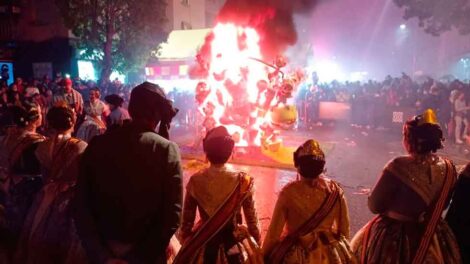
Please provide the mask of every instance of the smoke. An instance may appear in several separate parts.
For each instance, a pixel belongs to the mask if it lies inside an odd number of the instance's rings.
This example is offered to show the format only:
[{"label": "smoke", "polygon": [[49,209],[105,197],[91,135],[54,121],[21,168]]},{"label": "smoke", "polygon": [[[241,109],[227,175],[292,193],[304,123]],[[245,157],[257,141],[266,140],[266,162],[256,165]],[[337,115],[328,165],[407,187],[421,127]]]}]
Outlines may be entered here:
[{"label": "smoke", "polygon": [[[217,16],[217,23],[232,23],[242,27],[250,27],[255,29],[260,37],[260,45],[263,59],[267,61],[273,61],[278,55],[282,55],[288,47],[297,43],[298,36],[294,20],[294,14],[305,15],[310,14],[317,2],[321,2],[325,0],[227,0]],[[206,37],[205,42],[199,50],[197,57],[198,65],[191,68],[190,75],[193,78],[203,78],[207,76],[207,70],[210,63],[211,43],[214,38],[213,32]],[[239,45],[243,45],[243,39],[241,37]]]},{"label": "smoke", "polygon": [[298,37],[294,21],[294,14],[308,14],[314,7],[316,0],[227,0],[219,13],[217,21],[223,23],[235,23],[242,26],[249,26],[255,28],[261,36],[261,47],[265,59],[272,59],[276,56],[283,53],[288,46],[294,45],[297,41]]}]

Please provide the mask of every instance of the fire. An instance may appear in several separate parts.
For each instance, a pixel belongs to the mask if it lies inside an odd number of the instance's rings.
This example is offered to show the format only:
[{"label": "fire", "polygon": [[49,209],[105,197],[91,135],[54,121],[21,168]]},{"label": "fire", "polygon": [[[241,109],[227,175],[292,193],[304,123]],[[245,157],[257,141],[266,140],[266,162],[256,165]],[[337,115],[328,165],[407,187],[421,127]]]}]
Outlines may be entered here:
[{"label": "fire", "polygon": [[260,44],[260,36],[254,28],[238,26],[234,24],[229,24],[218,23],[212,31],[212,37],[208,38],[209,50],[203,57],[198,57],[198,61],[201,67],[206,69],[207,73],[206,79],[198,84],[196,91],[196,98],[199,106],[199,110],[205,118],[204,127],[210,129],[215,126],[224,125],[236,140],[238,146],[261,145],[264,137],[275,134],[269,127],[270,121],[270,112],[271,108],[285,102],[281,90],[282,84],[281,67],[285,66],[285,62],[281,61],[274,66],[263,62]]}]

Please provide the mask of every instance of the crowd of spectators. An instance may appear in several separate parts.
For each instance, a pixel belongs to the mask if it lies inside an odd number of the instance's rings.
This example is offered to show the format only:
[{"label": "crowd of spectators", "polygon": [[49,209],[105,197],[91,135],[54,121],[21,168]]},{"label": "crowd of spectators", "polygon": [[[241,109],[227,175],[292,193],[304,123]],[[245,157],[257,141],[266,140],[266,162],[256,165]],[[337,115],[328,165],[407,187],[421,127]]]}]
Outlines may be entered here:
[{"label": "crowd of spectators", "polygon": [[460,143],[461,136],[456,136],[456,131],[462,129],[462,124],[467,124],[467,101],[470,90],[469,84],[456,79],[435,80],[429,77],[425,77],[415,80],[403,73],[401,77],[395,77],[387,76],[382,82],[374,81],[369,81],[365,83],[355,82],[348,82],[342,83],[334,81],[330,83],[303,85],[299,90],[296,97],[296,104],[300,111],[300,119],[307,127],[322,122],[319,112],[319,102],[333,102],[346,103],[351,106],[351,112],[350,121],[352,125],[370,128],[388,128],[392,123],[393,111],[406,111],[415,114],[421,113],[426,109],[431,108],[437,112],[439,121],[449,135]]},{"label": "crowd of spectators", "polygon": [[[390,128],[394,125],[393,112],[405,112],[404,118],[397,127],[401,127],[408,115],[416,115],[430,108],[435,111],[447,137],[452,139],[461,144],[466,137],[467,125],[467,100],[470,96],[470,84],[456,79],[444,78],[439,80],[428,77],[412,78],[404,73],[402,76],[396,77],[387,76],[383,81],[353,82],[339,82],[335,81],[328,83],[317,83],[307,82],[299,87],[294,99],[299,115],[299,127],[307,128],[333,120],[326,120],[320,114],[320,102],[333,102],[344,103],[351,107],[350,114],[347,120],[351,125],[364,128],[381,130]],[[195,123],[196,106],[194,102],[194,93],[180,92],[174,89],[168,95],[180,110],[175,123],[190,126]]]},{"label": "crowd of spectators", "polygon": [[[383,81],[353,82],[307,83],[300,86],[295,97],[295,103],[298,109],[300,127],[311,127],[325,122],[320,115],[320,102],[334,102],[345,103],[351,106],[349,122],[355,126],[368,128],[383,129],[390,128],[392,121],[392,113],[396,111],[404,111],[410,113],[420,113],[429,108],[433,109],[438,113],[438,118],[448,137],[452,138],[459,144],[465,139],[466,133],[461,134],[463,129],[467,132],[467,100],[470,96],[470,89],[469,84],[456,79],[448,79],[436,80],[429,77],[422,77],[414,80],[404,73],[399,77],[387,76]],[[2,82],[0,92],[0,115],[5,112],[8,106],[19,105],[24,101],[32,101],[40,105],[45,114],[48,107],[52,105],[54,96],[60,93],[65,85],[65,80],[72,81],[74,90],[82,95],[84,103],[89,101],[90,90],[99,90],[102,98],[108,95],[115,94],[120,96],[124,101],[124,108],[126,108],[132,86],[124,84],[117,80],[98,86],[96,82],[83,80],[79,78],[69,79],[58,74],[53,80],[47,77],[25,81],[21,78],[17,78],[14,83],[8,86],[5,82]],[[180,110],[175,122],[177,125],[190,126],[197,123],[196,116],[197,111],[193,92],[183,92],[174,88],[168,92],[168,96]],[[82,112],[78,108],[76,112]]]},{"label": "crowd of spectators", "polygon": [[[58,74],[55,79],[51,79],[47,76],[41,79],[31,79],[25,80],[19,76],[13,83],[9,85],[3,80],[1,80],[0,88],[0,109],[4,109],[9,105],[19,104],[20,101],[27,100],[31,100],[36,102],[42,106],[46,106],[51,103],[54,95],[60,92],[60,91],[64,86],[67,79],[73,82],[73,88],[81,94],[84,100],[88,100],[89,91],[94,88],[99,88],[96,82],[89,80],[83,80],[79,78],[70,79],[69,77]],[[102,95],[115,94],[121,95],[127,102],[130,94],[131,86],[129,85],[125,85],[117,79],[111,82],[108,82],[103,85],[99,85]]]},{"label": "crowd of spectators", "polygon": [[8,85],[5,80],[0,80],[0,117],[6,113],[8,107],[13,106],[22,106],[24,102],[31,102],[39,105],[43,113],[47,113],[48,110],[60,96],[64,96],[64,90],[68,85],[73,89],[69,91],[78,95],[71,98],[62,98],[70,102],[71,106],[75,109],[79,117],[83,114],[83,104],[90,101],[90,96],[93,90],[99,91],[99,96],[103,98],[108,95],[117,95],[123,99],[124,104],[129,101],[131,86],[124,84],[117,79],[100,85],[93,81],[87,80],[83,80],[77,77],[72,79],[70,77],[59,74],[53,80],[46,76],[41,79],[30,79],[26,80],[20,77],[16,78],[12,84]]}]

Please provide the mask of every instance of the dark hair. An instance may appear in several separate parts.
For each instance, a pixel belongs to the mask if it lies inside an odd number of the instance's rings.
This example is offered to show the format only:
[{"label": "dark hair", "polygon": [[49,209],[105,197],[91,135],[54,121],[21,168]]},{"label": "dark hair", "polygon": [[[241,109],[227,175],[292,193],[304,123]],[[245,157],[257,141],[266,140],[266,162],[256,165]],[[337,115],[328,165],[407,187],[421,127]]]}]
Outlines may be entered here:
[{"label": "dark hair", "polygon": [[110,94],[112,95],[107,95],[105,98],[105,100],[108,104],[113,105],[117,107],[122,107],[124,100],[123,98],[116,94]]},{"label": "dark hair", "polygon": [[50,127],[58,131],[64,131],[68,130],[74,126],[75,124],[75,115],[73,109],[67,106],[54,106],[48,111],[47,116],[47,120]]},{"label": "dark hair", "polygon": [[316,159],[314,156],[303,156],[296,159],[296,163],[298,171],[301,176],[305,178],[314,179],[319,177],[321,173],[323,173],[325,165],[325,161]]},{"label": "dark hair", "polygon": [[435,124],[429,124],[427,123],[418,125],[418,119],[412,119],[414,120],[407,121],[404,127],[404,139],[406,143],[409,147],[409,151],[413,153],[420,154],[435,153],[439,149],[443,149],[443,140],[444,142],[443,132],[440,126]]},{"label": "dark hair", "polygon": [[12,120],[14,124],[20,127],[25,127],[34,122],[38,120],[40,116],[40,113],[37,105],[33,103],[24,103],[23,106],[11,106],[8,111],[10,112]]},{"label": "dark hair", "polygon": [[89,92],[98,92],[96,93],[101,94],[101,90],[97,87],[94,87],[90,89],[89,88]]},{"label": "dark hair", "polygon": [[218,138],[213,138],[206,140],[204,140],[203,144],[203,148],[209,161],[213,164],[225,164],[229,159],[232,154],[234,147],[234,140],[230,137],[216,137]]},{"label": "dark hair", "polygon": [[10,115],[11,121],[12,121],[14,125],[18,126],[23,127],[27,124],[24,123],[26,122],[25,118],[26,114],[26,110],[23,107],[14,105],[8,108],[8,112]]}]

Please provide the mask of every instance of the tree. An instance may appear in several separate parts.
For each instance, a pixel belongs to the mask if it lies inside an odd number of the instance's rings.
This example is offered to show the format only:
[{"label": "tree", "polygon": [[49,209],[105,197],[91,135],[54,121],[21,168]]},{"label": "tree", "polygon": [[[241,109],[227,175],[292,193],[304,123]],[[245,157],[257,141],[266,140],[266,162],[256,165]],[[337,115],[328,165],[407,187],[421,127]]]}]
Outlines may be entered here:
[{"label": "tree", "polygon": [[462,35],[466,35],[470,33],[470,0],[393,0],[400,8],[404,8],[404,18],[406,19],[417,18],[419,22],[420,27],[424,28],[425,32],[429,33],[435,36],[437,36],[444,32],[455,29]]},{"label": "tree", "polygon": [[77,38],[76,47],[81,58],[93,61],[101,71],[101,81],[108,80],[113,70],[124,73],[137,69],[143,66],[162,42],[166,40],[168,33],[165,29],[167,20],[165,14],[167,5],[166,0],[55,0],[67,26]]}]

